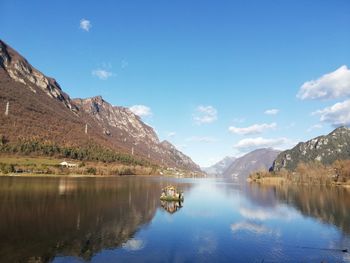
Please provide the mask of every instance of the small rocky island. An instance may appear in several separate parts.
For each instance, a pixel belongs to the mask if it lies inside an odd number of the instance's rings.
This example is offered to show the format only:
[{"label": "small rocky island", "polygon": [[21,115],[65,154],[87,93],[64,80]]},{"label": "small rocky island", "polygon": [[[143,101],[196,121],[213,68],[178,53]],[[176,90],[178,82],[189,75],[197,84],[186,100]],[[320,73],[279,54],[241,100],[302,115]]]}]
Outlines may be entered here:
[{"label": "small rocky island", "polygon": [[171,186],[171,185],[162,189],[162,194],[161,192],[160,200],[165,201],[183,201],[184,199],[184,197],[183,192],[178,191],[178,190],[175,186]]}]

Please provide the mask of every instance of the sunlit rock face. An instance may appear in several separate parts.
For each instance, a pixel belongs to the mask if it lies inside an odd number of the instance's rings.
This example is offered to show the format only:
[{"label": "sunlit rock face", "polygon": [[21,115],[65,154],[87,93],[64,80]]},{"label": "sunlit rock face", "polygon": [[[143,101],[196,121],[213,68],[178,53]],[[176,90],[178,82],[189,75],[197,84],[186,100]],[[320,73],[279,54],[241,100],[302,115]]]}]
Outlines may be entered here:
[{"label": "sunlit rock face", "polygon": [[308,163],[309,162],[319,162],[326,165],[332,164],[334,161],[339,160],[350,159],[350,129],[345,127],[339,127],[327,135],[317,137],[306,142],[301,142],[293,148],[289,150],[284,151],[280,153],[274,162],[272,169],[274,171],[278,171],[284,168],[288,170],[294,170],[300,162]]},{"label": "sunlit rock face", "polygon": [[35,94],[39,88],[46,93],[49,97],[57,99],[62,102],[65,106],[74,111],[76,111],[76,107],[72,103],[68,95],[64,93],[59,85],[55,79],[46,76],[36,69],[29,64],[29,62],[1,40],[0,41],[0,66],[5,69],[8,75],[15,81],[23,84]]},{"label": "sunlit rock face", "polygon": [[117,106],[113,106],[100,96],[90,98],[84,99],[75,99],[74,101],[78,106],[80,108],[95,118],[99,123],[102,126],[107,130],[111,127],[120,129],[122,134],[128,134],[132,139],[132,143],[138,143],[143,142],[151,146],[153,144],[158,144],[159,140],[156,134],[152,128],[144,123],[142,121],[139,116],[136,115],[127,108]]},{"label": "sunlit rock face", "polygon": [[104,133],[110,137],[118,140],[130,149],[132,148],[134,153],[137,153],[147,158],[155,160],[161,165],[173,167],[178,167],[195,171],[200,171],[199,166],[193,162],[190,158],[178,150],[170,142],[166,141],[160,142],[158,137],[153,128],[143,122],[140,117],[136,115],[127,108],[118,106],[113,106],[100,96],[90,98],[73,100],[77,107],[91,116],[102,129]]}]

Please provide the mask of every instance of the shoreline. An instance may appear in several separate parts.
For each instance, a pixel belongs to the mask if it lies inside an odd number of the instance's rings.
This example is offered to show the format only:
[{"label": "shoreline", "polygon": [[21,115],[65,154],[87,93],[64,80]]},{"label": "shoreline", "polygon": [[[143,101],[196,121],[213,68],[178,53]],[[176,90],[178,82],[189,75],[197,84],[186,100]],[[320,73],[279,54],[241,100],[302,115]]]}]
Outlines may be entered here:
[{"label": "shoreline", "polygon": [[80,174],[66,174],[68,175],[62,174],[42,174],[26,173],[16,174],[10,173],[12,174],[0,174],[0,178],[3,177],[12,177],[31,178],[29,177],[36,178],[113,178],[134,177],[145,177],[154,178],[158,177],[167,178],[205,178],[203,177],[191,177],[187,176],[169,175],[164,175],[156,174],[150,175],[144,174],[134,175],[136,174],[124,175],[102,175]]},{"label": "shoreline", "polygon": [[253,179],[247,178],[247,182],[250,183],[260,184],[262,185],[273,186],[292,185],[314,186],[330,186],[341,187],[350,188],[350,182],[341,183],[337,182],[333,182],[330,184],[320,184],[304,183],[300,183],[294,182],[282,177],[272,176],[270,177],[266,177],[258,179]]},{"label": "shoreline", "polygon": [[0,177],[49,177],[56,178],[60,177],[79,178],[90,178],[105,177],[116,177],[135,176],[148,176],[146,175],[101,175],[81,174],[66,174],[68,175],[62,174],[42,174],[26,173],[23,173],[19,174],[0,174]]}]

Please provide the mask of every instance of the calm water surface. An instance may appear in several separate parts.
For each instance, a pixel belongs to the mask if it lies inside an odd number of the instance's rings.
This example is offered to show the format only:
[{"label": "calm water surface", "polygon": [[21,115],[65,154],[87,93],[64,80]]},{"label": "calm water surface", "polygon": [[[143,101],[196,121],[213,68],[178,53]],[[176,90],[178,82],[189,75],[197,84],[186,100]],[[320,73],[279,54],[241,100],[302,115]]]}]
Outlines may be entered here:
[{"label": "calm water surface", "polygon": [[[350,249],[350,189],[311,187],[261,187],[253,185],[241,185],[216,179],[175,179],[130,177],[116,178],[20,178],[2,177],[0,183],[0,262],[7,262],[192,262],[350,262],[350,255],[339,250]],[[159,196],[162,188],[168,184],[175,184],[184,191],[186,200],[182,203],[160,203]]]}]

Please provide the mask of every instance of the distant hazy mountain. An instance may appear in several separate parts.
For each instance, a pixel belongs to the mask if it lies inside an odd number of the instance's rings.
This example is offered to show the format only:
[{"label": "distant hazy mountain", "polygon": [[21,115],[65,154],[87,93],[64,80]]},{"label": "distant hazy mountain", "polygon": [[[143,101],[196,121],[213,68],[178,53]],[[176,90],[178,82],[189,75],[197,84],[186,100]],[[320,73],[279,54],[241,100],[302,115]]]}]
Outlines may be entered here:
[{"label": "distant hazy mountain", "polygon": [[293,148],[289,150],[284,151],[280,153],[274,162],[272,169],[274,171],[278,171],[284,168],[288,170],[292,170],[296,168],[299,162],[305,162],[305,163],[317,161],[327,165],[332,164],[335,160],[350,159],[350,129],[345,127],[340,127],[325,136],[320,136],[310,140],[306,142],[301,142]]},{"label": "distant hazy mountain", "polygon": [[264,169],[267,170],[272,166],[273,162],[277,156],[281,152],[271,148],[264,148],[262,149],[258,149],[251,152],[233,161],[233,163],[223,172],[223,176],[229,178],[237,178],[241,180],[245,180],[249,174],[255,171]]},{"label": "distant hazy mountain", "polygon": [[205,167],[201,169],[209,175],[222,175],[225,170],[231,165],[235,159],[237,158],[228,156],[223,159],[215,164],[209,167]]},{"label": "distant hazy mountain", "polygon": [[143,159],[155,164],[171,167],[176,167],[194,171],[200,171],[199,166],[169,143],[161,142],[152,127],[147,125],[136,115],[127,108],[118,106],[113,106],[100,96],[84,99],[71,99],[61,88],[56,80],[45,75],[35,68],[22,56],[0,39],[0,106],[1,110],[0,117],[0,135],[7,144],[11,145],[25,141],[34,141],[43,144],[52,144],[62,147],[72,147],[77,148],[87,145],[96,145],[117,152]]}]

